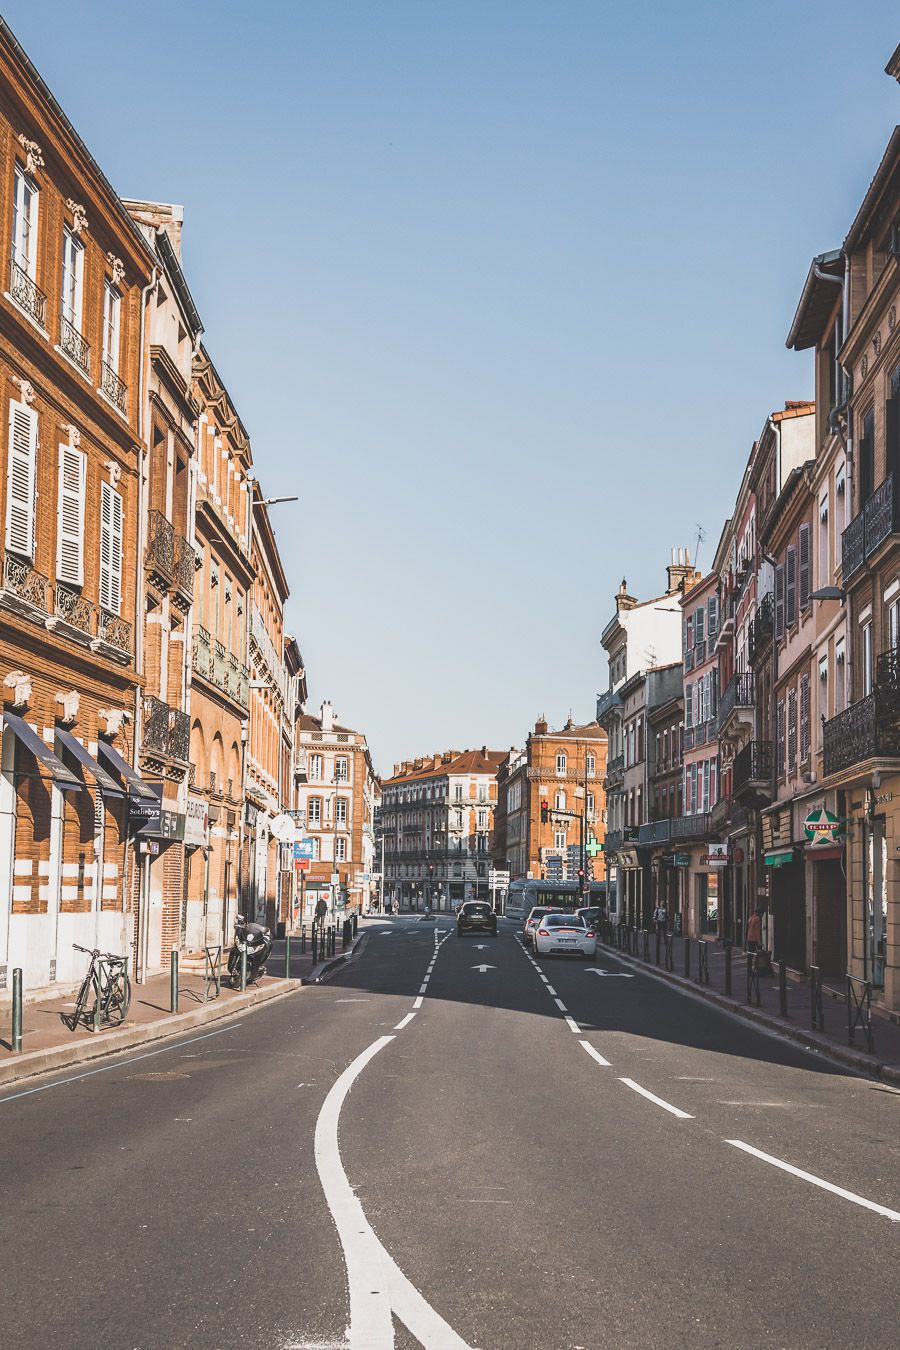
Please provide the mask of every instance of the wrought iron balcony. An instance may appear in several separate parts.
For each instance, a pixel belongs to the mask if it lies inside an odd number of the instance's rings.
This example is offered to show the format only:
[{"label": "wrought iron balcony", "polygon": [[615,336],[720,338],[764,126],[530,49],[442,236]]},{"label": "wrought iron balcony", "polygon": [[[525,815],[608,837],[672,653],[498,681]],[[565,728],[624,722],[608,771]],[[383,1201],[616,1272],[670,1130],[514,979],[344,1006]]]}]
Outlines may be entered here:
[{"label": "wrought iron balcony", "polygon": [[159,510],[151,510],[148,514],[148,536],[146,554],[146,562],[149,569],[168,586],[174,575],[175,554],[175,532],[171,523]]},{"label": "wrought iron balcony", "polygon": [[102,361],[101,370],[100,390],[121,412],[126,413],[127,385],[122,381],[107,361]]},{"label": "wrought iron balcony", "polygon": [[774,631],[774,596],[770,591],[760,601],[753,619],[749,625],[748,634],[748,652],[751,665],[755,665],[763,650],[772,639]]},{"label": "wrought iron balcony", "polygon": [[197,556],[193,547],[187,539],[176,535],[175,540],[173,571],[173,577],[176,587],[185,594],[188,599],[192,600],[194,593],[194,580],[197,562]]},{"label": "wrought iron balcony", "polygon": [[249,669],[232,654],[229,654],[226,675],[229,694],[244,707],[248,706],[249,691],[248,687],[249,677]]},{"label": "wrought iron balcony", "polygon": [[668,818],[642,824],[639,828],[638,841],[641,845],[666,842],[670,840],[672,821]]},{"label": "wrought iron balcony", "polygon": [[890,690],[877,689],[823,724],[823,771],[826,776],[844,771],[875,757],[900,757],[900,731],[895,727],[896,701]]},{"label": "wrought iron balcony", "polygon": [[863,508],[844,530],[842,536],[842,576],[844,584],[859,571],[885,540],[900,529],[893,475],[889,474],[866,502]]},{"label": "wrought iron balcony", "polygon": [[10,292],[13,299],[25,313],[44,329],[45,322],[46,297],[25,269],[12,258],[11,263],[11,275]]},{"label": "wrought iron balcony", "polygon": [[735,796],[747,792],[764,792],[771,793],[773,764],[772,745],[771,741],[758,741],[754,740],[747,743],[735,756],[732,772],[732,788]]},{"label": "wrought iron balcony", "polygon": [[617,851],[621,848],[623,840],[623,831],[619,830],[611,831],[607,830],[605,838],[605,851],[608,853],[613,853]]},{"label": "wrought iron balcony", "polygon": [[212,645],[211,679],[216,686],[222,690],[226,689],[225,658],[225,647],[221,641],[214,639]]},{"label": "wrought iron balcony", "polygon": [[47,614],[48,578],[35,570],[29,562],[10,553],[6,553],[4,568],[4,590],[26,603]]},{"label": "wrought iron balcony", "polygon": [[880,687],[900,692],[900,649],[890,649],[877,657],[876,664],[876,684]]},{"label": "wrought iron balcony", "polygon": [[153,696],[145,696],[142,747],[143,752],[156,752],[186,763],[189,759],[189,741],[190,727],[188,714],[172,707]]},{"label": "wrought iron balcony", "polygon": [[98,618],[97,633],[98,638],[122,652],[130,655],[133,650],[132,635],[132,625],[118,616],[105,609],[100,609]]},{"label": "wrought iron balcony", "polygon": [[710,814],[707,812],[673,818],[671,837],[678,840],[701,839],[710,833]]},{"label": "wrought iron balcony", "polygon": [[54,610],[56,618],[87,634],[92,633],[94,608],[92,603],[78,591],[57,583],[55,590],[55,603]]},{"label": "wrought iron balcony", "polygon": [[719,800],[709,814],[710,828],[713,833],[720,834],[730,823],[732,814],[733,802],[732,796],[728,796]]},{"label": "wrought iron balcony", "polygon": [[90,346],[75,326],[65,316],[60,317],[60,348],[84,373],[89,373],[90,363]]},{"label": "wrought iron balcony", "polygon": [[733,713],[741,709],[752,709],[755,705],[755,683],[753,674],[747,671],[733,674],[720,697],[718,717],[718,727],[720,732],[726,727]]}]

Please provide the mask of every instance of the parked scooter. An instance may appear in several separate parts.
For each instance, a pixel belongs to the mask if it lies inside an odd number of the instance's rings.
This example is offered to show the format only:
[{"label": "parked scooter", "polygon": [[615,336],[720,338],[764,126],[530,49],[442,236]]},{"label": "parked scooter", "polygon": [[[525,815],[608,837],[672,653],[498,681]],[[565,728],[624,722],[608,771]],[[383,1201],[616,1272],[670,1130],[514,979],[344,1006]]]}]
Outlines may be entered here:
[{"label": "parked scooter", "polygon": [[241,978],[241,958],[245,950],[247,954],[247,984],[250,985],[266,974],[266,962],[272,949],[273,941],[269,928],[250,922],[240,913],[235,920],[235,940],[228,958],[228,971],[233,989],[239,987]]}]

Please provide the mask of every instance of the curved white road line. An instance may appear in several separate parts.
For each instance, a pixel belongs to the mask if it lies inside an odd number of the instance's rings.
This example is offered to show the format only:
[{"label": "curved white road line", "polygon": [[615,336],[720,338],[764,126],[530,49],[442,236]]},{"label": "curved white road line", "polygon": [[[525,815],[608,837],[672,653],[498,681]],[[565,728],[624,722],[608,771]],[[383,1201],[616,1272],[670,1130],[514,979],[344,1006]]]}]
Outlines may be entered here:
[{"label": "curved white road line", "polygon": [[338,1135],[341,1108],[352,1086],[367,1064],[396,1037],[387,1034],[374,1042],[343,1071],[326,1096],[316,1124],[314,1147],[316,1164],[325,1197],[337,1229],[346,1264],[350,1304],[349,1350],[394,1350],[393,1312],[427,1350],[472,1350],[463,1339],[445,1322],[401,1271],[376,1236],[349,1181],[341,1160]]}]

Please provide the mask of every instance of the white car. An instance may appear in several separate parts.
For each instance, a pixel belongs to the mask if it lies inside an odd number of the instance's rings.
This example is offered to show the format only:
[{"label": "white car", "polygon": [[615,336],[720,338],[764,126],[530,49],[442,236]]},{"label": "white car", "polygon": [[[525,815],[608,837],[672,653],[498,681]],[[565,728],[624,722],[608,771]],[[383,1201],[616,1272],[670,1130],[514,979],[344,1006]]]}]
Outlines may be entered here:
[{"label": "white car", "polygon": [[542,917],[534,930],[533,938],[536,955],[565,954],[576,954],[588,960],[596,955],[597,939],[595,929],[587,927],[581,917],[575,914],[549,913]]},{"label": "white car", "polygon": [[551,907],[533,907],[527,917],[523,926],[523,941],[526,946],[530,943],[533,945],[534,932],[541,919],[547,914],[560,911],[555,910]]}]

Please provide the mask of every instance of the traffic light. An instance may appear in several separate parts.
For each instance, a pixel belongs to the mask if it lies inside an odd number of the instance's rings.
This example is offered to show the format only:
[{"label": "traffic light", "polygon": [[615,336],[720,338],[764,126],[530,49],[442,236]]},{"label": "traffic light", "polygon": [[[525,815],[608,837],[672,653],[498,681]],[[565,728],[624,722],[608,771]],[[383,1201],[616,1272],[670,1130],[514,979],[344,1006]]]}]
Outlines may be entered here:
[{"label": "traffic light", "polygon": [[428,869],[428,874],[429,880],[433,880],[435,869],[434,863],[430,863],[427,865]]},{"label": "traffic light", "polygon": [[586,890],[585,871],[583,868],[579,868],[577,873],[578,877],[579,890],[583,892]]},{"label": "traffic light", "polygon": [[541,823],[544,824],[548,823],[549,819],[549,803],[545,800],[541,800]]}]

